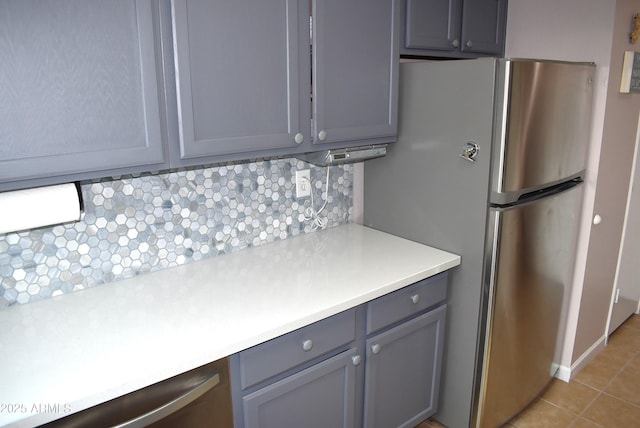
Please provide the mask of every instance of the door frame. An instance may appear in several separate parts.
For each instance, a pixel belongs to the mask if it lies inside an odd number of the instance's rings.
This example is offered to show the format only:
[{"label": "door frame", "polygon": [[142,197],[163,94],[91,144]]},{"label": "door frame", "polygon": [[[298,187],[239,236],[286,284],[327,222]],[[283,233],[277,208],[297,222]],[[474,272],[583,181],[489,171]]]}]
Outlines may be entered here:
[{"label": "door frame", "polygon": [[[629,187],[622,232],[615,274],[605,332],[606,341],[608,342],[609,335],[613,333],[621,324],[616,321],[616,325],[612,327],[612,321],[617,291],[619,289],[620,273],[623,267],[623,255],[627,241],[633,241],[632,237],[628,234],[629,222],[632,217],[631,213],[634,203],[640,207],[640,200],[636,200],[640,197],[640,173],[639,169],[640,159],[640,112],[639,114],[634,151],[632,168],[629,181]],[[640,298],[633,313],[640,314]],[[640,297],[640,281],[638,284],[637,295]],[[640,239],[640,236],[636,237]]]}]

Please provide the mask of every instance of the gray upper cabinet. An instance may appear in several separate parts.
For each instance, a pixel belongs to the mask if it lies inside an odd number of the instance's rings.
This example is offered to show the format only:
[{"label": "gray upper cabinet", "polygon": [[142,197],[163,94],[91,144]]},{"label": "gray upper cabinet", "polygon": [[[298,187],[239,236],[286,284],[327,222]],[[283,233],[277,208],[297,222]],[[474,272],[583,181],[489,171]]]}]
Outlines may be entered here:
[{"label": "gray upper cabinet", "polygon": [[178,110],[179,152],[172,157],[179,162],[190,159],[282,148],[292,148],[310,137],[309,122],[310,103],[308,99],[310,91],[309,60],[309,2],[302,0],[244,0],[224,1],[202,0],[171,0],[176,87]]},{"label": "gray upper cabinet", "polygon": [[462,14],[461,50],[465,52],[499,56],[503,55],[505,38],[507,11],[507,0],[468,0],[463,3]]},{"label": "gray upper cabinet", "polygon": [[401,48],[401,55],[416,56],[453,57],[468,58],[482,56],[501,56],[504,51],[504,43],[507,13],[507,0],[405,0],[403,42]]},{"label": "gray upper cabinet", "polygon": [[346,2],[341,0],[318,0],[313,3],[313,143],[331,143],[351,141],[362,144],[361,140],[396,136],[397,130],[397,96],[399,49],[398,41],[400,4],[398,0],[354,0]]},{"label": "gray upper cabinet", "polygon": [[[347,2],[336,0],[238,0],[233,2],[216,0],[171,0],[170,23],[173,40],[172,64],[167,64],[168,86],[174,85],[178,118],[173,135],[180,143],[170,147],[172,167],[276,155],[288,155],[319,150],[315,143],[323,143],[323,149],[393,141],[397,132],[398,41],[400,4],[398,0],[354,0]],[[167,105],[175,104],[168,98]]]},{"label": "gray upper cabinet", "polygon": [[461,14],[462,6],[461,0],[405,0],[405,21],[404,44],[401,52],[411,54],[408,49],[428,50],[433,49],[445,52],[452,52],[459,51],[460,43]]},{"label": "gray upper cabinet", "polygon": [[2,0],[0,4],[0,137],[0,190],[4,190],[62,181],[69,178],[105,175],[97,171],[150,170],[165,166],[158,85],[158,64],[156,60],[156,5],[150,0],[111,1],[97,0]]},{"label": "gray upper cabinet", "polygon": [[293,155],[323,149],[394,141],[396,135],[399,44],[401,0],[124,0],[0,0],[0,191],[33,186],[137,172],[271,156]]}]

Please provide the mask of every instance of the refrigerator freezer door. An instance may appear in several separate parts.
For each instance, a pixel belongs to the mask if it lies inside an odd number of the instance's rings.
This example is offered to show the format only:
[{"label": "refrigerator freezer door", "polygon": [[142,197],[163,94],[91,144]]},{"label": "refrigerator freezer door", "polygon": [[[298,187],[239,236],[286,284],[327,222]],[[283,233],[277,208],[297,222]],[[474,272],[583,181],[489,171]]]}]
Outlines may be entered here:
[{"label": "refrigerator freezer door", "polygon": [[555,184],[581,173],[585,167],[586,150],[589,139],[595,65],[586,63],[569,63],[554,61],[501,60],[499,64],[498,83],[498,108],[496,119],[491,188],[491,202],[502,204],[512,201],[496,200],[496,193],[520,192],[525,193]]},{"label": "refrigerator freezer door", "polygon": [[570,190],[532,202],[505,209],[490,208],[490,226],[487,241],[487,258],[485,290],[489,300],[488,323],[486,333],[484,359],[484,375],[480,388],[479,427],[494,427],[503,424],[534,400],[551,379],[557,367],[557,350],[564,330],[565,306],[571,285],[582,191],[582,185],[578,185]]}]

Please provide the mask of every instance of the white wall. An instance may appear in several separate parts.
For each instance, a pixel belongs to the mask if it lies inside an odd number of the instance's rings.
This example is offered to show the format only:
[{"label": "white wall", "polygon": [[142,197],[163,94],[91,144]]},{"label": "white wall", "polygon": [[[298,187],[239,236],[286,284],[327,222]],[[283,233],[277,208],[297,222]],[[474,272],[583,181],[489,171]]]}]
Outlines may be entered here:
[{"label": "white wall", "polygon": [[591,145],[588,157],[587,173],[585,183],[585,195],[578,247],[574,285],[568,309],[567,328],[561,360],[563,366],[570,367],[577,325],[590,230],[603,130],[615,10],[616,0],[509,0],[509,5],[505,57],[537,58],[576,61],[591,61],[597,63]]}]

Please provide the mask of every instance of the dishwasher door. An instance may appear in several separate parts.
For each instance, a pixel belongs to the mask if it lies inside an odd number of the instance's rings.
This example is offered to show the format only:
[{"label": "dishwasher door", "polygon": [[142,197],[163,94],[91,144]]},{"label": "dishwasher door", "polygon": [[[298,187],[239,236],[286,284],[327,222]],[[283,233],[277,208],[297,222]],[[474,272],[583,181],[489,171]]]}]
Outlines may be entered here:
[{"label": "dishwasher door", "polygon": [[233,428],[232,409],[228,358],[224,358],[158,383],[44,425],[46,427],[90,427],[94,428],[107,427],[138,427],[171,428],[175,427],[198,428]]}]

